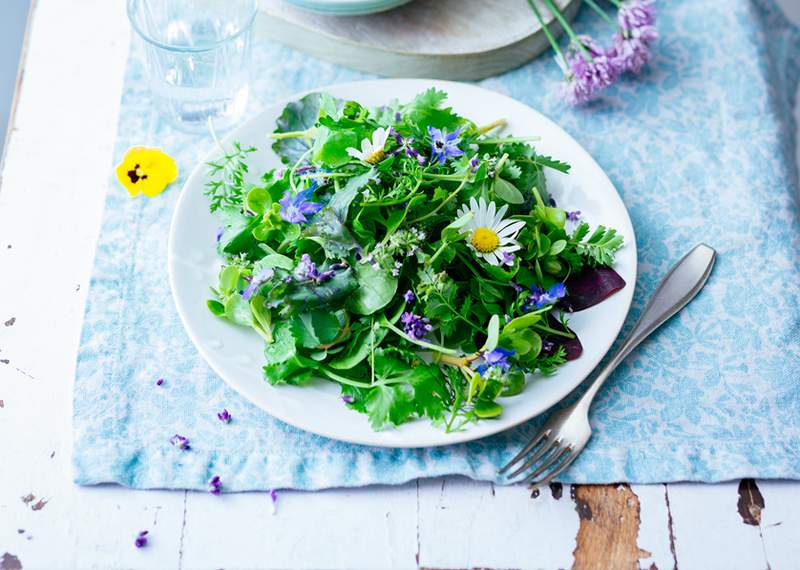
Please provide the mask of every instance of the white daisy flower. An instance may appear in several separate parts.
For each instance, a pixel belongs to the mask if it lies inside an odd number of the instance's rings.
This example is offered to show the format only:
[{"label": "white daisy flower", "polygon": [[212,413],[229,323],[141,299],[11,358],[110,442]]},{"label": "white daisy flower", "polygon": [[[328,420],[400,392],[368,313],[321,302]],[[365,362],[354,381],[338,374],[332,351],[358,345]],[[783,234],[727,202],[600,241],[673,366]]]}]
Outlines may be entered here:
[{"label": "white daisy flower", "polygon": [[472,211],[473,216],[464,228],[468,232],[467,243],[477,256],[483,259],[492,265],[499,266],[507,260],[512,252],[519,250],[521,246],[516,240],[518,233],[526,225],[524,221],[505,219],[503,218],[509,206],[504,204],[498,211],[493,200],[487,204],[482,196],[478,202],[474,197],[470,199],[469,207],[465,204],[460,208],[457,214],[459,218]]},{"label": "white daisy flower", "polygon": [[347,148],[346,152],[351,156],[369,164],[375,164],[383,160],[386,156],[384,148],[391,131],[381,127],[372,132],[372,140],[366,138],[361,141],[361,150],[351,147]]}]

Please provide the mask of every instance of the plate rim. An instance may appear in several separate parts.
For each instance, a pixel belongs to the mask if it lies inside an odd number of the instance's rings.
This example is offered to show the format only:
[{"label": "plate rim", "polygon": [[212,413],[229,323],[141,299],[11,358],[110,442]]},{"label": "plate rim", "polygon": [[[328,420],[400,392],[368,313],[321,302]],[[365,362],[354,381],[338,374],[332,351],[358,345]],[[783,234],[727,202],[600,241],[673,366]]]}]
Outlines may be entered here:
[{"label": "plate rim", "polygon": [[[275,109],[309,94],[333,89],[367,87],[376,83],[425,83],[426,88],[437,87],[447,91],[448,86],[455,86],[459,89],[466,88],[511,101],[524,107],[561,132],[583,156],[583,160],[589,161],[594,165],[617,196],[630,229],[630,242],[626,241],[625,247],[632,247],[631,268],[633,283],[625,282],[629,286],[618,292],[626,297],[624,314],[606,346],[602,347],[599,356],[586,374],[562,396],[541,410],[476,434],[469,430],[448,433],[448,441],[422,441],[415,443],[392,441],[376,441],[365,436],[356,435],[350,436],[310,428],[299,424],[294,418],[264,407],[255,397],[250,397],[250,390],[230,383],[217,367],[195,334],[179,302],[175,275],[176,219],[189,194],[188,189],[196,184],[195,180],[204,176],[203,165],[217,157],[220,151],[214,146],[196,163],[180,189],[171,217],[167,248],[167,266],[171,297],[184,330],[203,360],[225,384],[258,408],[273,417],[300,430],[337,441],[373,447],[417,449],[441,447],[480,440],[510,430],[547,412],[560,403],[584,383],[608,354],[624,325],[630,312],[638,280],[638,249],[635,231],[629,212],[619,192],[605,171],[585,148],[568,132],[557,123],[535,108],[510,96],[473,83],[425,78],[381,78],[334,83],[303,90],[275,100],[225,134],[220,140],[222,144],[227,144],[236,139],[237,134]],[[390,430],[368,432],[373,436]],[[414,421],[426,421],[422,418]]]}]

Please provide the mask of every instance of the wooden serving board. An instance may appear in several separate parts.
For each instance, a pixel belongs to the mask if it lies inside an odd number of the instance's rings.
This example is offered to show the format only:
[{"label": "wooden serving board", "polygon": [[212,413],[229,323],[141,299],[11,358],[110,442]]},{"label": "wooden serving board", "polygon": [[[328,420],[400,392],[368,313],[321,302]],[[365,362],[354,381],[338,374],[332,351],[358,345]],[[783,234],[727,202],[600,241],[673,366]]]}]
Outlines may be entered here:
[{"label": "wooden serving board", "polygon": [[[334,16],[305,11],[280,0],[261,0],[260,34],[323,59],[363,71],[391,77],[421,77],[462,80],[475,80],[498,74],[523,64],[549,48],[549,44],[526,0],[415,0],[396,9],[376,14],[357,16]],[[580,5],[580,0],[555,0],[568,20],[574,16]],[[554,19],[539,1],[542,14],[549,23]],[[562,30],[555,22],[551,27],[557,35]]]}]

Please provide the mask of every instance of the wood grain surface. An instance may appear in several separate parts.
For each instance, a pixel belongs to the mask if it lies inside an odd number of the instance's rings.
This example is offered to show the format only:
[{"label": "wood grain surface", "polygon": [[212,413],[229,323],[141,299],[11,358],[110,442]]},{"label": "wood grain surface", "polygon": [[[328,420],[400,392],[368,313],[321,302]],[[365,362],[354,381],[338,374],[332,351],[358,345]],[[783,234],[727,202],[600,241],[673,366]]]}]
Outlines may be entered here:
[{"label": "wood grain surface", "polygon": [[[362,16],[332,16],[304,11],[281,0],[262,0],[258,30],[267,37],[326,60],[380,75],[398,77],[422,77],[469,80],[479,79],[500,73],[523,64],[547,49],[549,45],[526,0],[417,0],[391,11]],[[556,0],[566,17],[572,19],[581,4],[581,0]],[[552,15],[543,6],[541,12],[546,19],[553,21]],[[551,25],[555,34],[562,31],[558,25]]]},{"label": "wood grain surface", "polygon": [[[556,484],[535,493],[524,487],[498,487],[461,478],[424,479],[400,486],[280,493],[274,515],[266,492],[216,496],[205,493],[130,490],[112,486],[81,488],[71,483],[71,385],[87,289],[109,175],[128,41],[124,0],[39,0],[35,11],[19,101],[0,182],[0,570],[108,569],[252,569],[511,568],[552,570],[572,568],[674,570],[790,570],[800,567],[800,483],[746,480],[714,485],[691,484],[572,486]],[[139,550],[132,545],[138,531],[150,530],[150,545]]]}]

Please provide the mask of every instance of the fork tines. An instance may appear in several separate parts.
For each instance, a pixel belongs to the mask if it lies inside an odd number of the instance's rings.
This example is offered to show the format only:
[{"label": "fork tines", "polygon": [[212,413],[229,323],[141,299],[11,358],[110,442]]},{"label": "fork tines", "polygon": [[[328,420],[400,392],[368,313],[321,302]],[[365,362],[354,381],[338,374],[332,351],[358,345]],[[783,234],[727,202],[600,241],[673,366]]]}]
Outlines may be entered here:
[{"label": "fork tines", "polygon": [[561,438],[550,439],[551,430],[547,429],[542,431],[539,435],[531,440],[514,458],[499,471],[501,475],[522,461],[522,464],[506,477],[510,480],[528,471],[538,463],[538,467],[521,479],[514,483],[530,484],[534,487],[538,487],[548,483],[565,469],[578,455],[571,444],[567,445],[562,444]]}]

